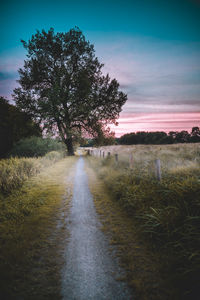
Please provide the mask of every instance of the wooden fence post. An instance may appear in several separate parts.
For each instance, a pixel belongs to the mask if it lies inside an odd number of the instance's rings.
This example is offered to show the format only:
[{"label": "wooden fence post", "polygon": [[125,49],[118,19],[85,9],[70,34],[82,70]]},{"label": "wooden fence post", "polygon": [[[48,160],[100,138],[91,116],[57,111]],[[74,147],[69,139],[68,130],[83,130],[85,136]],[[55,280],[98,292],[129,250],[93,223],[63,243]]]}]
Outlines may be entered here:
[{"label": "wooden fence post", "polygon": [[101,149],[100,151],[100,158],[101,156]]},{"label": "wooden fence post", "polygon": [[130,168],[133,168],[133,154],[131,153],[129,157],[129,164]]},{"label": "wooden fence post", "polygon": [[103,159],[104,157],[104,150],[103,152]]},{"label": "wooden fence post", "polygon": [[160,159],[156,159],[155,163],[156,171],[156,176],[159,181],[161,181],[162,176],[161,172],[161,168]]},{"label": "wooden fence post", "polygon": [[110,152],[108,152],[108,157],[110,157]]},{"label": "wooden fence post", "polygon": [[118,154],[115,154],[115,162],[118,163]]}]

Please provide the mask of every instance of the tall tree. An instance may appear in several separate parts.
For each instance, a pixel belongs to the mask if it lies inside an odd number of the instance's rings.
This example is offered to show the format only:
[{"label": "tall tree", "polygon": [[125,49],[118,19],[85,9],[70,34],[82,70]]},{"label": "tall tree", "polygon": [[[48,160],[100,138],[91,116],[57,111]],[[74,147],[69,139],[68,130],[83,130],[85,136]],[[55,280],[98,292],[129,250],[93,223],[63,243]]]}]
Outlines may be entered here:
[{"label": "tall tree", "polygon": [[87,41],[79,28],[75,28],[66,33],[54,33],[53,27],[48,31],[37,32],[28,42],[22,41],[24,48],[28,51],[27,58],[24,63],[24,67],[19,70],[20,78],[19,82],[21,86],[13,91],[17,106],[30,114],[36,119],[40,121],[46,129],[51,130],[58,131],[61,138],[66,145],[70,155],[74,155],[73,142],[73,137],[81,134],[82,130],[90,133],[94,132],[97,123],[101,123],[104,126],[111,123],[115,123],[121,110],[122,106],[127,100],[127,96],[123,92],[119,91],[119,84],[116,79],[111,80],[108,74],[104,76],[101,70],[103,66],[98,60],[95,55],[94,46]]},{"label": "tall tree", "polygon": [[30,116],[25,113],[20,111],[16,106],[10,104],[7,100],[0,96],[0,141],[1,139],[0,148],[0,157],[5,157],[12,148],[14,144],[21,139],[32,136],[41,136],[41,130],[38,124],[34,123]]}]

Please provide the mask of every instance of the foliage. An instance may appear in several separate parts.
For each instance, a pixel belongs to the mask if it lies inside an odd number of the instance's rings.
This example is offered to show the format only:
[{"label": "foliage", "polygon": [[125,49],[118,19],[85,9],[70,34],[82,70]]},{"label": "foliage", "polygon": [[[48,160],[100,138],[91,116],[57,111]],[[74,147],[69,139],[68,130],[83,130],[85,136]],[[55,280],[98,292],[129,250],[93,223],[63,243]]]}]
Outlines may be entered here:
[{"label": "foliage", "polygon": [[193,127],[191,133],[189,133],[186,131],[177,132],[172,131],[167,134],[168,133],[157,131],[159,132],[143,132],[129,133],[122,136],[118,139],[118,143],[121,144],[131,145],[132,144],[163,144],[184,143],[193,143],[200,142],[200,131],[199,127]]},{"label": "foliage", "polygon": [[[195,294],[198,290],[198,280],[200,273],[200,239],[199,235],[200,225],[200,158],[199,145],[194,145],[187,145],[157,146],[136,146],[132,148],[133,158],[133,168],[129,169],[125,161],[120,161],[120,155],[118,164],[115,163],[113,157],[102,160],[95,161],[94,158],[90,158],[96,170],[115,200],[119,202],[124,209],[128,211],[130,217],[135,219],[138,227],[143,233],[144,240],[149,243],[149,245],[161,258],[161,265],[162,271],[173,288],[178,291],[179,297],[176,299],[196,299]],[[154,161],[157,156],[161,159],[162,174],[162,178],[161,182],[157,181],[154,174]]]},{"label": "foliage", "polygon": [[98,146],[107,145],[111,145],[115,144],[115,133],[110,131],[110,128],[106,128],[101,124],[97,124],[96,127],[96,133],[93,141],[93,145]]},{"label": "foliage", "polygon": [[35,135],[36,136],[41,136],[41,130],[39,126],[35,123],[32,120],[29,115],[28,115],[24,112],[22,112],[16,107],[8,103],[8,101],[2,97],[0,97],[0,138],[1,142],[0,153],[0,157],[5,157],[11,149],[16,142],[23,138],[24,138]]},{"label": "foliage", "polygon": [[31,115],[37,120],[39,119],[49,131],[57,131],[64,142],[67,146],[69,154],[74,154],[72,139],[78,135],[86,132],[93,133],[100,126],[111,123],[115,124],[121,110],[122,105],[126,102],[127,97],[123,92],[119,91],[119,84],[116,79],[111,80],[108,74],[105,77],[101,72],[102,66],[95,55],[94,46],[87,41],[81,31],[77,27],[66,33],[54,33],[53,27],[48,31],[37,32],[28,42],[22,41],[24,48],[28,51],[27,58],[24,64],[24,68],[19,70],[20,78],[19,82],[22,87],[14,89],[14,96],[17,106]]},{"label": "foliage", "polygon": [[19,157],[36,157],[43,156],[49,152],[52,151],[64,151],[65,147],[63,143],[56,139],[37,137],[34,136],[29,138],[23,139],[17,142],[12,149],[9,154],[10,156]]},{"label": "foliage", "polygon": [[50,152],[43,157],[41,158],[13,158],[0,160],[0,193],[7,194],[11,193],[13,190],[18,188],[23,185],[24,181],[40,172],[43,168],[51,165],[62,158],[63,158],[63,154],[59,152]]}]

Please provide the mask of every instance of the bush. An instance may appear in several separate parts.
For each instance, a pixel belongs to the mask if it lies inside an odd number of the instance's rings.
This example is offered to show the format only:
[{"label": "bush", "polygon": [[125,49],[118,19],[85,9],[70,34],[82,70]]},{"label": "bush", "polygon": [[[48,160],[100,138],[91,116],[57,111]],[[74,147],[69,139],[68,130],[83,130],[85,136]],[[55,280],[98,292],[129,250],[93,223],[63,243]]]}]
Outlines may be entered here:
[{"label": "bush", "polygon": [[20,140],[19,142],[15,144],[15,145],[9,154],[10,156],[15,157],[36,157],[43,156],[47,153],[51,151],[64,151],[65,149],[65,145],[61,142],[56,139],[47,138],[43,138],[34,136],[32,137]]}]

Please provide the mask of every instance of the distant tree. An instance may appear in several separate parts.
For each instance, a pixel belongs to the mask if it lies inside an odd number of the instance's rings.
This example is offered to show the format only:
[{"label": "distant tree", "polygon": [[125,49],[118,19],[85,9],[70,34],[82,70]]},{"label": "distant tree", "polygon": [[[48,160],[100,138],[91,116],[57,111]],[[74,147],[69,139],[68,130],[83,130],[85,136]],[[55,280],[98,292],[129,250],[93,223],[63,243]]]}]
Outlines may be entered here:
[{"label": "distant tree", "polygon": [[94,133],[93,131],[94,140],[93,138],[94,145],[99,146],[107,145],[111,145],[115,144],[115,133],[111,131],[109,127],[105,127],[105,125],[103,123],[99,122],[98,121],[94,127]]},{"label": "distant tree", "polygon": [[0,96],[0,141],[1,139],[0,148],[0,157],[5,157],[11,149],[16,142],[23,138],[33,136],[41,136],[41,130],[38,124],[33,121],[30,116],[25,113],[20,111],[18,108],[13,105],[9,104],[7,100]]},{"label": "distant tree", "polygon": [[55,34],[52,28],[48,31],[37,32],[28,42],[22,41],[24,48],[28,51],[27,58],[22,69],[19,70],[20,78],[19,82],[21,87],[14,90],[14,96],[17,106],[37,119],[49,130],[57,131],[65,144],[70,155],[74,155],[73,142],[73,138],[85,131],[90,133],[94,133],[96,126],[99,122],[105,126],[111,123],[115,124],[121,110],[122,106],[126,101],[127,97],[123,92],[119,91],[119,84],[116,79],[111,80],[108,74],[105,76],[101,73],[102,66],[95,55],[94,46],[87,41],[80,29],[76,27],[68,32]]},{"label": "distant tree", "polygon": [[200,142],[200,128],[198,127],[193,127],[191,132],[191,136],[190,141],[194,143],[199,142]]},{"label": "distant tree", "polygon": [[170,131],[168,134],[169,143],[172,144],[176,142],[176,136],[178,132],[174,131]]},{"label": "distant tree", "polygon": [[184,130],[176,133],[175,141],[178,143],[183,143],[190,142],[190,134],[186,131]]},{"label": "distant tree", "polygon": [[127,133],[129,134],[125,134],[121,136],[118,140],[118,143],[121,144],[131,145],[132,144],[137,144],[137,138],[135,133]]}]

